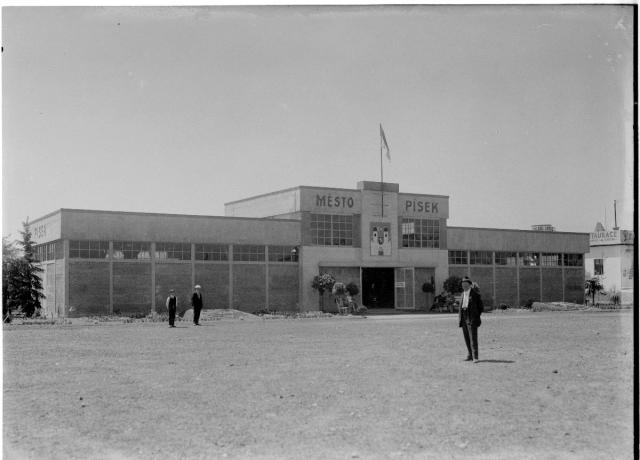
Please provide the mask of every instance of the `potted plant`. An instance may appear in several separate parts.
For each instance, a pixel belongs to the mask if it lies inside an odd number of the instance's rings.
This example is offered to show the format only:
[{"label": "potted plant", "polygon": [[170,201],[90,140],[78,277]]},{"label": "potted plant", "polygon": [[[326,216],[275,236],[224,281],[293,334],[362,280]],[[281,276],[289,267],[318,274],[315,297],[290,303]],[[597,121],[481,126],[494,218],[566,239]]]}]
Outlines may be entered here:
[{"label": "potted plant", "polygon": [[320,310],[324,312],[323,297],[325,291],[331,291],[335,282],[335,278],[329,273],[323,273],[314,277],[312,281],[312,288],[318,292],[319,296],[319,304]]}]

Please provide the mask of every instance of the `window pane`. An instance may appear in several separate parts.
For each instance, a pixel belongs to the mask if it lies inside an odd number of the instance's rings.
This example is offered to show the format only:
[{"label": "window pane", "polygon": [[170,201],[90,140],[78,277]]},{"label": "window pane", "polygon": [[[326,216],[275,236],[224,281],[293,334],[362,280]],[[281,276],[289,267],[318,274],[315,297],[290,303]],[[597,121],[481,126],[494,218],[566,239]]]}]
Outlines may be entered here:
[{"label": "window pane", "polygon": [[498,265],[514,266],[517,265],[517,261],[516,252],[495,252],[495,264]]},{"label": "window pane", "polygon": [[603,259],[594,259],[594,275],[603,275],[604,273]]},{"label": "window pane", "polygon": [[470,251],[470,264],[475,265],[492,265],[492,251]]},{"label": "window pane", "polygon": [[452,265],[466,265],[467,263],[467,251],[457,250],[450,250],[449,253],[449,264]]},{"label": "window pane", "polygon": [[234,261],[265,261],[265,247],[261,245],[234,245]]},{"label": "window pane", "polygon": [[77,240],[75,241],[70,241],[70,258],[107,258],[109,245],[108,241],[88,240]]},{"label": "window pane", "polygon": [[542,265],[545,266],[560,266],[561,264],[561,255],[558,253],[543,253],[542,256]]},{"label": "window pane", "polygon": [[524,266],[539,266],[539,255],[538,253],[528,252],[522,252],[524,253],[520,253],[520,264]]},{"label": "window pane", "polygon": [[353,227],[352,216],[347,215],[311,214],[311,231],[312,243],[318,245],[349,246],[353,245]]},{"label": "window pane", "polygon": [[228,245],[218,244],[198,244],[194,247],[196,252],[195,257],[196,260],[225,261],[229,260],[228,259]]}]

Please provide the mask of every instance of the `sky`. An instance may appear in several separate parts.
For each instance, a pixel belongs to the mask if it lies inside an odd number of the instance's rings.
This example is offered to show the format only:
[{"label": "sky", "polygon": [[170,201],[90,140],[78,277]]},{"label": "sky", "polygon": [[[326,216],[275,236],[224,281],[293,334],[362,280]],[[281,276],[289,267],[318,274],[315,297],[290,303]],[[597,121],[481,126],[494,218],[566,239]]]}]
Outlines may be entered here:
[{"label": "sky", "polygon": [[17,237],[22,223],[62,208],[211,215],[224,215],[224,203],[300,185],[356,189],[358,180],[380,181],[380,123],[384,128],[392,159],[383,159],[384,181],[400,184],[400,192],[449,195],[450,226],[528,229],[535,224],[552,224],[557,231],[592,232],[598,220],[613,228],[615,199],[618,227],[632,229],[634,216],[633,91],[633,8],[620,5],[585,5],[375,6],[175,7],[4,7],[2,13],[2,234]]}]

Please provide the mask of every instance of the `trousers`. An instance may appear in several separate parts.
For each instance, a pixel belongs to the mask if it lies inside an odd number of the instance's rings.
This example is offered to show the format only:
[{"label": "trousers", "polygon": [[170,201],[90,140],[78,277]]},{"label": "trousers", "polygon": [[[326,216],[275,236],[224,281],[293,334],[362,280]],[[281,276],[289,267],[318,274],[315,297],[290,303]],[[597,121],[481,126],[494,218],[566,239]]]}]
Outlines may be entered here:
[{"label": "trousers", "polygon": [[176,307],[174,306],[169,306],[169,324],[170,326],[174,326],[175,319],[176,313]]},{"label": "trousers", "polygon": [[201,311],[201,307],[195,307],[193,308],[194,312],[193,320],[194,324],[199,324],[200,313]]},{"label": "trousers", "polygon": [[466,346],[468,351],[468,355],[473,357],[474,359],[478,359],[478,349],[477,328],[471,325],[468,319],[466,310],[462,309],[462,325],[463,334]]}]

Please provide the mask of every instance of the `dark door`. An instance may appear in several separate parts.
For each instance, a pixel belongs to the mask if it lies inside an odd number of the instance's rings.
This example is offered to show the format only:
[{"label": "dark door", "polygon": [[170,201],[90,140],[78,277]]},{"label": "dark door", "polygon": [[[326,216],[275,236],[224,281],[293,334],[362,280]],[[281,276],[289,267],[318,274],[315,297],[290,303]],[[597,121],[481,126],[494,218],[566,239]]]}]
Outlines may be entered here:
[{"label": "dark door", "polygon": [[368,308],[394,308],[394,268],[362,268],[362,298],[363,304]]}]

